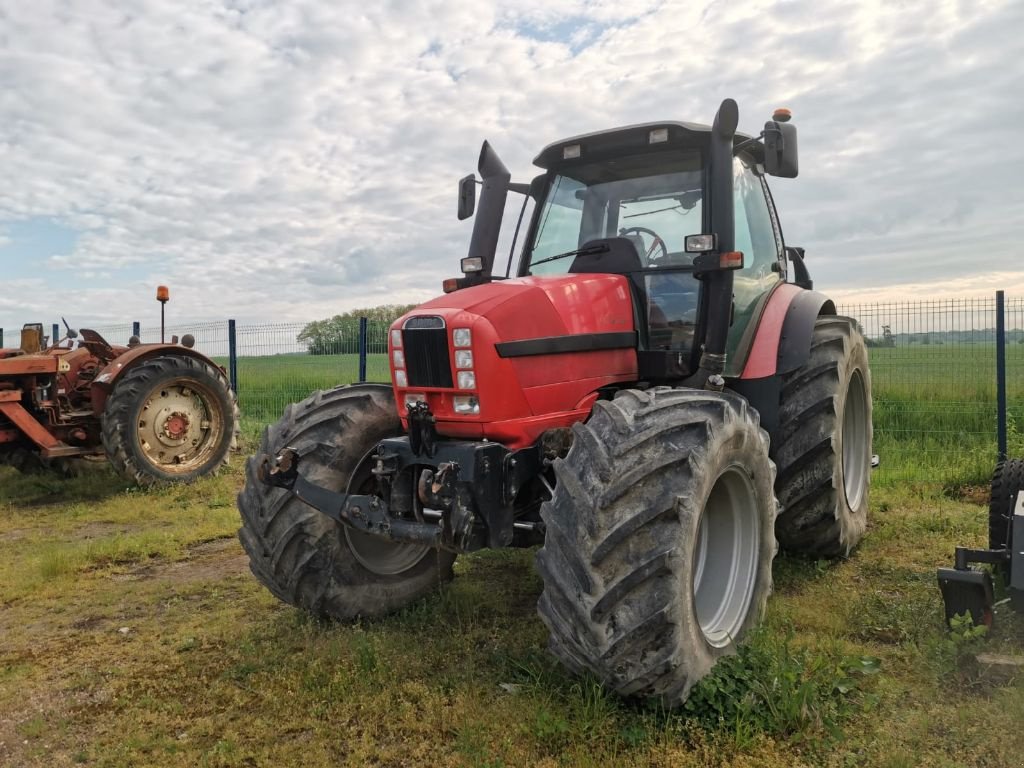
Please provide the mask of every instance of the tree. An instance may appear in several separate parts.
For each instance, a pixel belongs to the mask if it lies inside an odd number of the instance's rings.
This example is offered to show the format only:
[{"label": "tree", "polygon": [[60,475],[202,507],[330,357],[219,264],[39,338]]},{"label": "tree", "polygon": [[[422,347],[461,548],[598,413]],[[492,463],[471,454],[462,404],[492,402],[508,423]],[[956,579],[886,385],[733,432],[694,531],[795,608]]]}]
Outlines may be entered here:
[{"label": "tree", "polygon": [[295,338],[300,343],[305,344],[309,353],[315,355],[353,353],[358,350],[359,328],[359,319],[366,316],[368,323],[368,335],[367,352],[383,354],[387,352],[387,328],[396,319],[417,305],[382,305],[376,307],[352,310],[329,318],[308,323]]}]

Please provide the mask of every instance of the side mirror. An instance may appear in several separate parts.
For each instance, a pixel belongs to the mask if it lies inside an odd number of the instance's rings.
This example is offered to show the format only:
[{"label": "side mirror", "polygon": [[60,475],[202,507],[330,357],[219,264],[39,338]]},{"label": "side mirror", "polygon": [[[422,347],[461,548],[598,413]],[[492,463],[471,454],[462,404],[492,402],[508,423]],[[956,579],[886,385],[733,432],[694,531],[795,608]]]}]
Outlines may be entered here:
[{"label": "side mirror", "polygon": [[796,125],[786,122],[769,121],[765,124],[764,133],[765,161],[765,171],[770,175],[785,178],[795,178],[798,174],[798,154]]},{"label": "side mirror", "polygon": [[474,214],[476,203],[476,181],[474,173],[459,180],[458,218],[460,221],[469,218]]}]

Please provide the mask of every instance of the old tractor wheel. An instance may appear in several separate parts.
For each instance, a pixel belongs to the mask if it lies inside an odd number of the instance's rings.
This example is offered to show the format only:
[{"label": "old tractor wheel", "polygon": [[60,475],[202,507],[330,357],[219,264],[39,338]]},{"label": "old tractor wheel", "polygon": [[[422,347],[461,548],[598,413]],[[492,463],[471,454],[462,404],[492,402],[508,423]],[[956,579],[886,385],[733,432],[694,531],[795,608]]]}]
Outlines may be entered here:
[{"label": "old tractor wheel", "polygon": [[[286,492],[261,483],[257,476],[260,455],[273,455],[289,445],[302,456],[302,474],[308,479],[333,491],[374,492],[373,452],[379,440],[403,434],[391,387],[377,384],[359,384],[316,393],[300,403],[288,405],[281,420],[264,431],[257,456],[249,459],[246,468],[246,481],[237,501],[242,520],[239,536],[255,576],[279,599],[320,616],[341,620],[385,615],[434,590],[440,582],[450,579],[455,555],[419,545],[394,542],[347,528]],[[410,508],[413,483],[408,483]],[[401,502],[392,495],[391,503],[397,507]]]},{"label": "old tractor wheel", "polygon": [[[994,549],[1009,549],[1012,545],[1012,526],[1015,500],[1019,492],[1024,492],[1024,460],[1016,459],[1008,459],[998,463],[992,477],[989,510],[989,548]],[[1009,568],[1001,568],[1005,581],[1009,583]]]},{"label": "old tractor wheel", "polygon": [[810,356],[805,366],[783,377],[777,437],[773,441],[771,455],[778,469],[776,491],[782,507],[775,532],[783,549],[815,557],[847,556],[866,531],[872,445],[872,413],[871,382],[866,345],[852,319],[834,316],[818,318],[813,335]]},{"label": "old tractor wheel", "polygon": [[192,357],[171,354],[145,359],[132,366],[116,383],[106,402],[102,419],[102,440],[109,461],[118,472],[144,486],[164,482],[189,482],[213,472],[226,463],[237,439],[238,417],[234,398],[224,374],[211,363]]},{"label": "old tractor wheel", "polygon": [[597,405],[588,423],[574,426],[574,442],[567,456],[554,464],[557,483],[552,499],[541,507],[547,535],[536,560],[544,585],[538,609],[549,630],[549,648],[571,671],[591,673],[620,695],[657,698],[670,707],[684,702],[691,687],[758,622],[772,587],[772,561],[777,549],[774,531],[777,503],[773,494],[774,468],[768,456],[768,439],[748,402],[733,394],[659,388],[645,392],[629,390]]}]

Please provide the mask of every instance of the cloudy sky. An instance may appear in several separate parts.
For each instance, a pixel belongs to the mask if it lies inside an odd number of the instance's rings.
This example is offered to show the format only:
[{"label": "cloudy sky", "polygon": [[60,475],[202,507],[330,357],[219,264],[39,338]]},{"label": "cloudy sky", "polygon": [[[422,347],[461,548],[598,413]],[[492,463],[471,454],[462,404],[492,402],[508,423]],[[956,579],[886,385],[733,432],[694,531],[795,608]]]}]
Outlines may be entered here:
[{"label": "cloudy sky", "polygon": [[393,0],[276,0],[38,0],[0,4],[0,327],[58,317],[101,323],[155,317],[154,285],[171,285],[171,314],[179,319],[306,320],[361,306],[430,298],[443,278],[457,274],[472,224],[454,218],[456,179],[473,169],[481,140],[488,137],[519,180],[529,180],[535,151],[558,137],[659,118],[708,122],[723,96],[738,99],[743,130],[756,131],[776,105],[790,106],[801,133],[801,177],[772,184],[788,243],[805,246],[816,286],[846,301],[990,294],[996,287],[1024,293],[1024,3],[1019,0],[732,1],[728,0]]}]

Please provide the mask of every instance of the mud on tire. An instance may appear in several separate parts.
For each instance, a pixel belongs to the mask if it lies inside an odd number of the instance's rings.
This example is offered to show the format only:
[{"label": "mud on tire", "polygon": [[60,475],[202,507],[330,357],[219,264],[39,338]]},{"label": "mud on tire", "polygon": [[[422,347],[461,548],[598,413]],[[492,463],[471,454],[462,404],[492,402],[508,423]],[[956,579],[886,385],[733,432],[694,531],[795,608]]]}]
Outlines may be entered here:
[{"label": "mud on tire", "polygon": [[620,695],[658,698],[670,706],[683,702],[692,686],[758,622],[772,587],[771,564],[777,549],[774,532],[777,503],[773,494],[774,468],[768,457],[768,435],[759,428],[758,415],[743,398],[731,394],[660,388],[643,392],[630,389],[597,404],[589,422],[574,426],[574,442],[566,458],[555,463],[557,483],[552,500],[542,506],[547,538],[536,559],[544,585],[538,610],[550,633],[549,648],[571,671],[591,673]]},{"label": "mud on tire", "polygon": [[778,428],[772,442],[771,456],[779,470],[775,488],[782,509],[775,529],[782,549],[814,557],[845,557],[859,543],[866,529],[872,440],[871,380],[865,341],[851,318],[832,316],[818,319],[813,333],[810,356],[805,366],[783,376]]},{"label": "mud on tire", "polygon": [[288,405],[281,420],[264,431],[257,454],[247,461],[245,484],[236,501],[243,521],[238,535],[250,559],[250,567],[256,578],[281,600],[320,616],[339,620],[386,615],[434,590],[440,582],[451,579],[454,554],[408,544],[397,544],[351,530],[284,491],[262,484],[257,477],[260,454],[273,455],[288,445],[295,448],[301,457],[301,472],[307,479],[335,491],[365,492],[372,479],[366,457],[381,439],[403,434],[391,389],[388,385],[359,384],[316,393],[300,403]]}]

